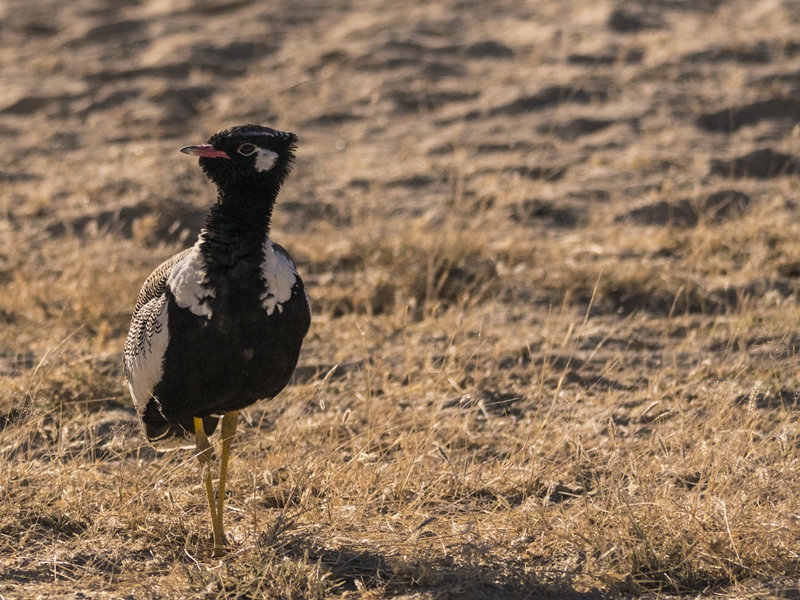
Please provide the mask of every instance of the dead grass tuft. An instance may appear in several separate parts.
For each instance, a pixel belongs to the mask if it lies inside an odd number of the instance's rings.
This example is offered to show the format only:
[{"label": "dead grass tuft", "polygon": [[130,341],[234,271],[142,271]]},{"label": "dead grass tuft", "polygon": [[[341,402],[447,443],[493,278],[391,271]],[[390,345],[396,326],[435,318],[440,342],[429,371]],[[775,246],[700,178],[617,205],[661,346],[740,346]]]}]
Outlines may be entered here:
[{"label": "dead grass tuft", "polygon": [[496,260],[487,247],[485,238],[478,231],[461,229],[448,222],[436,226],[442,231],[432,235],[432,227],[412,222],[402,234],[386,234],[373,223],[367,223],[357,229],[352,240],[327,247],[323,251],[325,255],[311,264],[312,270],[322,270],[321,282],[329,283],[315,299],[315,311],[329,314],[334,318],[353,313],[378,316],[408,309],[415,321],[450,307],[466,308],[498,294],[502,288],[495,264]]},{"label": "dead grass tuft", "polygon": [[[111,409],[122,395],[104,403],[70,402],[62,393],[70,386],[74,397],[90,397],[97,383],[77,366],[55,368],[33,398],[13,400],[19,415],[5,422],[0,447],[8,467],[0,476],[4,510],[0,533],[9,557],[4,564],[17,587],[51,577],[54,594],[72,579],[87,585],[134,585],[131,568],[149,578],[137,587],[166,595],[185,587],[209,597],[326,597],[348,591],[383,596],[413,590],[468,594],[574,593],[596,589],[617,593],[655,591],[677,593],[729,588],[774,577],[794,577],[798,564],[793,542],[800,533],[793,511],[798,499],[798,418],[793,402],[769,403],[779,393],[773,346],[761,372],[758,359],[751,360],[753,374],[764,381],[748,389],[733,344],[724,363],[712,367],[686,353],[688,346],[707,347],[746,327],[750,336],[765,331],[762,323],[724,316],[700,328],[696,317],[672,315],[670,328],[686,326],[695,333],[670,340],[650,328],[650,319],[627,317],[626,333],[596,335],[620,317],[590,316],[585,323],[571,310],[549,316],[544,338],[516,349],[493,303],[463,313],[456,308],[440,315],[434,333],[428,316],[397,331],[392,318],[343,317],[334,321],[352,356],[369,356],[359,369],[291,388],[274,401],[251,410],[237,444],[226,511],[235,551],[220,562],[205,558],[209,539],[199,475],[189,453],[158,456],[144,446],[130,409]],[[13,550],[21,540],[28,559]],[[659,355],[660,367],[645,367]]]}]

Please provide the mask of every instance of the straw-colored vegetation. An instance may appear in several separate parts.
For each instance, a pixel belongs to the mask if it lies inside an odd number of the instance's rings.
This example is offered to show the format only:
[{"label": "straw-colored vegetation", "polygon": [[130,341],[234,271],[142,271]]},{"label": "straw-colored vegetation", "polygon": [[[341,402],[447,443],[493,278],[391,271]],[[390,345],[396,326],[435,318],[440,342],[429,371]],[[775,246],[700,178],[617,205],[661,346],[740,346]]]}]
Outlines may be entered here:
[{"label": "straw-colored vegetation", "polygon": [[[800,235],[793,82],[800,67],[799,14],[790,2],[533,3],[339,6],[292,3],[46,3],[5,5],[0,48],[5,74],[0,106],[5,158],[0,177],[0,598],[322,598],[327,597],[506,598],[697,594],[744,596],[796,595],[800,564],[800,427],[798,420]],[[213,192],[195,164],[176,150],[230,124],[256,121],[299,133],[299,160],[275,210],[274,237],[292,253],[313,297],[315,316],[294,381],[278,398],[245,411],[230,472],[225,519],[233,551],[223,559],[208,559],[210,531],[198,463],[189,451],[157,454],[144,443],[122,379],[121,351],[138,285],[161,260],[192,241]],[[732,133],[716,129],[715,112],[726,108]]]}]

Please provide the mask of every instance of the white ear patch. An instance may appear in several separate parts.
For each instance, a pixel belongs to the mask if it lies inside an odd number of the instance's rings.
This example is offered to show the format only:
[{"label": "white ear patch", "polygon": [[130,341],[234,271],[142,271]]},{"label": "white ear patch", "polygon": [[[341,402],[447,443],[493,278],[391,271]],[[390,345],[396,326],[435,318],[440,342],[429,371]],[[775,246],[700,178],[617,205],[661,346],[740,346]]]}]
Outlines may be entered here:
[{"label": "white ear patch", "polygon": [[260,172],[268,171],[273,167],[278,157],[276,153],[269,150],[259,148],[257,152],[255,164],[255,168]]}]

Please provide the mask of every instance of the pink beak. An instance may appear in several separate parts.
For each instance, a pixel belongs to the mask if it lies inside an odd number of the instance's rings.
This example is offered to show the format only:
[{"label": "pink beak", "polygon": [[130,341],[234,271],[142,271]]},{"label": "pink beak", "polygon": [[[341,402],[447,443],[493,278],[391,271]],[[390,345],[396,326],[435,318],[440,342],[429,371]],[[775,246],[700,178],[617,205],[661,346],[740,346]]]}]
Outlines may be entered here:
[{"label": "pink beak", "polygon": [[224,158],[229,159],[230,157],[224,152],[216,149],[210,144],[187,146],[180,149],[180,152],[190,155],[209,158]]}]

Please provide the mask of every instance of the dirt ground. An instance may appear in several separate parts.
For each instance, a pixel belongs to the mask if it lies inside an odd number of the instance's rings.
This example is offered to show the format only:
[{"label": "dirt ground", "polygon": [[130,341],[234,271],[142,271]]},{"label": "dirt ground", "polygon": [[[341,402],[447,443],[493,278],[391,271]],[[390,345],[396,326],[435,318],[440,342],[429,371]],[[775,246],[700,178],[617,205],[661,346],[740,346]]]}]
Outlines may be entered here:
[{"label": "dirt ground", "polygon": [[[4,0],[0,5],[0,485],[0,598],[594,598],[632,596],[800,597],[800,442],[796,345],[800,345],[800,4],[792,0],[578,0],[393,2],[210,0]],[[235,446],[225,510],[232,550],[224,559],[209,559],[210,528],[199,469],[190,451],[156,454],[145,444],[124,385],[120,356],[140,282],[166,257],[194,242],[214,193],[194,160],[177,152],[225,127],[250,122],[295,132],[300,139],[297,164],[276,206],[272,237],[290,251],[310,291],[315,317],[293,382],[278,398],[247,410]]]}]

